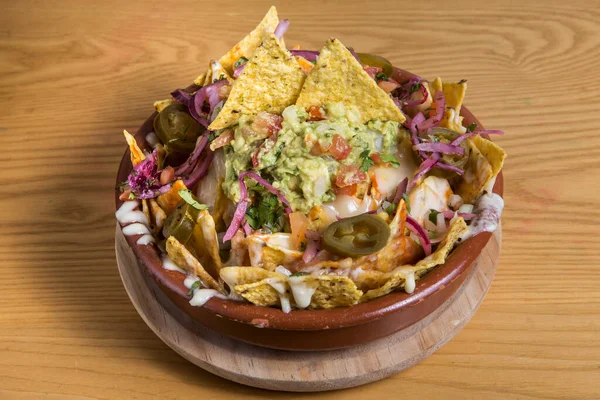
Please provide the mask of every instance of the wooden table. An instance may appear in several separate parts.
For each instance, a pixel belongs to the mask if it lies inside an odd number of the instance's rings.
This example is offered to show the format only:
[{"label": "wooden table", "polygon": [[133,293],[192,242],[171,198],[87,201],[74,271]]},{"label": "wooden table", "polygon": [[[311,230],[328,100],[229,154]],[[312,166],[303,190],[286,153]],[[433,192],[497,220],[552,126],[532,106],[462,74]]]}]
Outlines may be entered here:
[{"label": "wooden table", "polygon": [[[160,2],[122,1],[85,2],[5,1],[0,7],[0,133],[4,143],[0,165],[3,181],[0,199],[0,399],[179,399],[280,398],[305,396],[265,392],[224,381],[188,363],[164,345],[145,325],[130,303],[120,281],[114,258],[113,190],[117,166],[125,147],[121,129],[135,130],[152,111],[152,101],[166,97],[171,90],[185,85],[205,69],[210,57],[218,57],[255,25],[272,2],[232,0],[221,6],[199,1]],[[417,366],[384,381],[338,393],[310,394],[311,398],[379,399],[384,398],[470,399],[600,399],[600,278],[599,203],[600,131],[597,120],[600,112],[600,4],[596,1],[515,2],[507,0],[488,2],[460,0],[452,2],[434,1],[412,6],[398,2],[322,1],[287,2],[279,5],[280,15],[293,21],[285,41],[316,49],[332,34],[361,51],[383,54],[397,65],[425,76],[469,81],[467,104],[488,128],[505,129],[506,135],[497,139],[510,155],[505,165],[506,207],[503,222],[504,243],[497,276],[486,301],[466,328],[439,352]]]}]

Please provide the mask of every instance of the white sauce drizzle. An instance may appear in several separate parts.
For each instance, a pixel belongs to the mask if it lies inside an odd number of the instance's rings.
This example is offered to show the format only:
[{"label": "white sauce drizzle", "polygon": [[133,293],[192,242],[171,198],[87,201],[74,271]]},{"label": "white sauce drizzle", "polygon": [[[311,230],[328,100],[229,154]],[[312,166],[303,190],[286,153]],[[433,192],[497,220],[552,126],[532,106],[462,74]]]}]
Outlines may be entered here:
[{"label": "white sauce drizzle", "polygon": [[121,206],[116,212],[115,215],[118,222],[122,224],[137,222],[147,225],[150,224],[146,216],[143,212],[139,210],[135,210],[139,205],[139,201],[125,201]]},{"label": "white sauce drizzle", "polygon": [[416,284],[414,271],[412,271],[404,275],[405,277],[405,281],[404,288],[406,293],[411,294],[414,292]]},{"label": "white sauce drizzle", "polygon": [[160,142],[158,137],[155,132],[149,132],[146,136],[145,138],[147,143],[153,148],[155,148]]},{"label": "white sauce drizzle", "polygon": [[197,276],[191,275],[187,275],[185,279],[184,280],[184,286],[190,289],[195,282],[199,280],[198,279]]},{"label": "white sauce drizzle", "polygon": [[226,299],[228,298],[217,291],[213,289],[194,289],[193,296],[189,303],[190,305],[195,306],[202,306],[212,298],[214,297],[222,299]]},{"label": "white sauce drizzle", "polygon": [[284,275],[289,277],[292,274],[291,271],[290,271],[282,265],[278,265],[280,266],[276,267],[275,272],[280,273]]},{"label": "white sauce drizzle", "polygon": [[268,284],[279,293],[281,308],[284,313],[289,313],[291,310],[291,306],[288,295],[287,295],[285,286],[284,282],[277,278],[268,278],[263,281]]},{"label": "white sauce drizzle", "polygon": [[144,225],[140,223],[134,223],[124,227],[122,230],[124,235],[128,236],[135,235],[141,235],[150,234],[150,232],[148,228]]},{"label": "white sauce drizzle", "polygon": [[461,240],[463,241],[482,232],[494,232],[497,228],[502,212],[504,205],[504,201],[501,196],[494,193],[486,193],[480,197],[473,211],[476,215],[469,226],[466,232],[461,236]]},{"label": "white sauce drizzle", "polygon": [[163,255],[161,259],[163,264],[163,268],[167,270],[181,272],[179,273],[186,274],[186,271],[181,268],[174,263],[167,255]]},{"label": "white sauce drizzle", "polygon": [[312,297],[315,292],[317,288],[315,284],[308,284],[305,279],[301,275],[296,277],[290,277],[289,282],[296,305],[299,308],[305,308],[309,306],[311,302]]},{"label": "white sauce drizzle", "polygon": [[154,242],[155,240],[153,236],[149,234],[146,234],[144,235],[138,239],[136,243],[140,245],[149,245],[149,244]]}]

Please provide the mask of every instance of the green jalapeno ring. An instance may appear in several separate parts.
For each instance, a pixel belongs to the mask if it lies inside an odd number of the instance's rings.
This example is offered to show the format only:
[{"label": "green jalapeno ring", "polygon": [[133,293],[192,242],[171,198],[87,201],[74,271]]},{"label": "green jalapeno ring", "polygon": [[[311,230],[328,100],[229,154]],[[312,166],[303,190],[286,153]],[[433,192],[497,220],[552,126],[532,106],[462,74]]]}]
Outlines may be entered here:
[{"label": "green jalapeno ring", "polygon": [[323,248],[328,251],[339,256],[352,257],[358,257],[374,253],[382,249],[386,245],[391,234],[388,224],[380,218],[376,216],[368,214],[362,214],[357,216],[343,219],[333,223],[327,227],[323,235]]},{"label": "green jalapeno ring", "polygon": [[199,210],[198,210],[183,200],[181,200],[171,214],[166,221],[162,231],[164,237],[167,238],[173,236],[184,245],[191,237],[199,215]]}]

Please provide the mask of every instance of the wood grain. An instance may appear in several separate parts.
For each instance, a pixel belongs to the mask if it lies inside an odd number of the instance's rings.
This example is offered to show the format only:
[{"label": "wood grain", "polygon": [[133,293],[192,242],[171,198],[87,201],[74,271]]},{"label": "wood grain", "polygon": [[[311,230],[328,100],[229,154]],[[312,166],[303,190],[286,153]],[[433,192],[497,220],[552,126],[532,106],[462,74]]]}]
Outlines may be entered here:
[{"label": "wood grain", "polygon": [[497,266],[502,237],[501,227],[497,230],[470,269],[465,280],[455,293],[437,309],[420,321],[385,338],[366,344],[338,350],[305,352],[284,351],[247,344],[225,336],[202,326],[189,326],[189,316],[179,309],[166,310],[165,304],[173,304],[148,275],[144,267],[139,265],[134,253],[117,224],[115,236],[115,247],[119,272],[128,295],[141,317],[159,338],[184,358],[210,372],[232,381],[259,388],[292,392],[314,392],[350,388],[380,380],[411,367],[432,354],[454,337],[472,317],[482,302],[491,285]]},{"label": "wood grain", "polygon": [[[4,142],[0,166],[4,183],[0,196],[0,399],[159,399],[291,397],[236,385],[198,369],[166,347],[139,318],[121,285],[114,260],[113,185],[117,165],[125,146],[120,130],[133,130],[152,112],[151,102],[186,84],[203,70],[210,57],[217,57],[252,28],[272,2],[258,1],[201,2],[69,1],[5,1],[0,4],[0,134]],[[600,137],[595,117],[600,113],[600,3],[596,1],[433,1],[408,4],[391,1],[369,2],[352,0],[343,3],[332,1],[276,2],[281,14],[293,22],[285,40],[316,49],[331,34],[362,51],[382,54],[401,67],[427,77],[468,78],[467,105],[486,126],[507,131],[498,141],[507,151],[503,250],[496,278],[487,299],[473,319],[448,345],[422,363],[387,380],[343,392],[343,397],[368,400],[396,394],[408,397],[438,399],[600,399],[600,257],[598,169],[600,165]],[[310,396],[326,398],[339,394],[327,393]]]}]

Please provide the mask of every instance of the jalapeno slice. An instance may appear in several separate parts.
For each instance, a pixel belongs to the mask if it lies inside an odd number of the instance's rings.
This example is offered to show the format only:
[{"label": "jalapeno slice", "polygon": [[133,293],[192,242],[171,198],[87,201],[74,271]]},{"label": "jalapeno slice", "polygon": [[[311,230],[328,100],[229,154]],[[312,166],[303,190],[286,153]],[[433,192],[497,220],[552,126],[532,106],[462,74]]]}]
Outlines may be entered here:
[{"label": "jalapeno slice", "polygon": [[387,243],[390,236],[390,230],[388,225],[380,218],[376,216],[368,214],[364,214],[340,220],[328,226],[323,235],[323,247],[328,251],[339,256],[352,257],[358,257],[374,253],[382,249]]},{"label": "jalapeno slice", "polygon": [[196,139],[205,131],[204,127],[200,124],[190,115],[186,106],[179,103],[175,103],[168,106],[157,115],[154,120],[154,128],[155,132],[162,142],[170,148],[177,151],[186,152],[192,151],[195,147]]},{"label": "jalapeno slice", "polygon": [[358,56],[362,64],[366,66],[377,67],[381,68],[384,75],[388,78],[392,76],[394,70],[392,64],[388,60],[383,57],[376,55],[368,53],[357,53]]},{"label": "jalapeno slice", "polygon": [[181,200],[166,221],[162,231],[164,237],[167,238],[173,236],[184,245],[189,240],[193,232],[197,219],[199,215],[199,211],[191,205],[182,200]]},{"label": "jalapeno slice", "polygon": [[[446,154],[442,155],[441,160],[444,163],[455,167],[463,169],[463,168],[468,160],[468,149],[467,142],[463,141],[460,145],[464,150],[464,155],[450,154]],[[444,143],[450,143],[462,134],[449,129],[440,127],[437,127],[432,129],[431,135],[438,141]],[[433,171],[435,175],[446,178],[449,178],[456,175],[456,173],[451,171],[439,168],[434,168]]]}]

